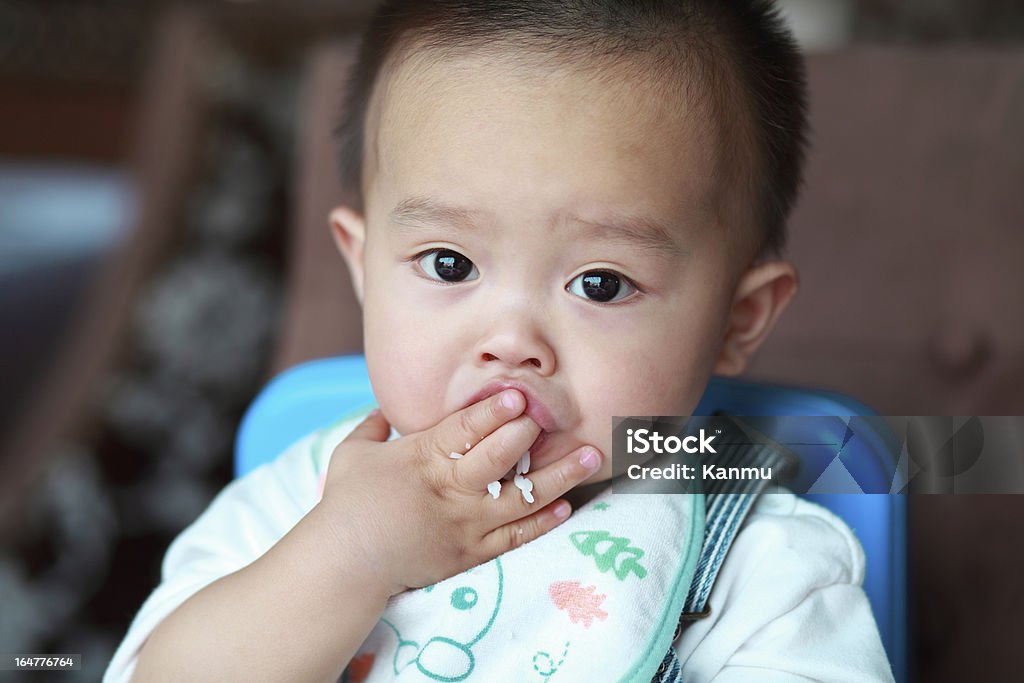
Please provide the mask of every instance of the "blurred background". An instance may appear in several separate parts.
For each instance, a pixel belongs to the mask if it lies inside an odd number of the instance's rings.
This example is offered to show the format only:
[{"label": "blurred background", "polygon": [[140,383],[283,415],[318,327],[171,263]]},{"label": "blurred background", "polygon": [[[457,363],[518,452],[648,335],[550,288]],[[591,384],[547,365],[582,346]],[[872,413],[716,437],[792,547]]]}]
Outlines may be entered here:
[{"label": "blurred background", "polygon": [[[272,374],[301,360],[361,350],[359,321],[347,276],[328,239],[325,214],[337,196],[330,136],[354,34],[375,3],[364,0],[141,1],[0,0],[0,653],[82,653],[84,670],[60,680],[97,680],[139,606],[158,581],[160,560],[168,544],[230,479],[234,431],[247,404]],[[1024,5],[1018,0],[789,0],[781,4],[809,54],[814,129],[805,192],[792,223],[791,256],[803,273],[803,291],[750,371],[752,377],[839,390],[891,415],[1024,414],[1024,116]],[[1024,559],[1024,505],[1013,496],[922,497],[910,500],[912,666],[919,681],[981,680],[1019,675]]]}]

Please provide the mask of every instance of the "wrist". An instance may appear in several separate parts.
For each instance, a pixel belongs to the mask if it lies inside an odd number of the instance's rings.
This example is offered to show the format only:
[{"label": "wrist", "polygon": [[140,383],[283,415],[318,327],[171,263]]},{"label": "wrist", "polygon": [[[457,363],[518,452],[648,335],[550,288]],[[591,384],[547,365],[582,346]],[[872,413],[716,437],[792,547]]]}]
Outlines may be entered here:
[{"label": "wrist", "polygon": [[347,584],[360,587],[367,599],[383,606],[394,595],[404,591],[405,587],[388,580],[388,564],[377,557],[378,548],[372,546],[365,534],[360,533],[356,525],[344,523],[348,516],[323,505],[321,500],[310,512],[305,519],[308,525],[317,529],[317,535],[326,541],[320,546],[322,553],[321,560],[330,565],[332,575],[337,576]]}]

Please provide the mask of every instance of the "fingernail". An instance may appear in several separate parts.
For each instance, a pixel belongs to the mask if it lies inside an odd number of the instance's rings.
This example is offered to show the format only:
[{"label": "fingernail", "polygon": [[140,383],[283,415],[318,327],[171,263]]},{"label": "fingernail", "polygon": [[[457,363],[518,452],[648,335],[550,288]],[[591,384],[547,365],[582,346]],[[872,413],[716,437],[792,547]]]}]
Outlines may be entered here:
[{"label": "fingernail", "polygon": [[600,457],[596,450],[587,446],[582,452],[580,456],[580,464],[586,468],[592,470],[597,468],[600,461]]},{"label": "fingernail", "polygon": [[381,412],[379,408],[375,408],[368,413],[368,417],[374,417],[380,414],[380,412]]},{"label": "fingernail", "polygon": [[516,391],[509,390],[502,393],[500,400],[502,406],[510,410],[518,407],[519,398]]},{"label": "fingernail", "polygon": [[570,510],[570,505],[566,502],[563,501],[554,507],[553,512],[554,516],[559,519],[564,519],[569,516]]}]

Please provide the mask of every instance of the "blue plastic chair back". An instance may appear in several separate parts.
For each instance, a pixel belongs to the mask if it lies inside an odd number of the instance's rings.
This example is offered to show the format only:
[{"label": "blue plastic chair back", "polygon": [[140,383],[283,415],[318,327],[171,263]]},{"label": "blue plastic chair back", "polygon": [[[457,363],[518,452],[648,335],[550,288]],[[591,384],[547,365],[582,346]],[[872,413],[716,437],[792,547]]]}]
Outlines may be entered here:
[{"label": "blue plastic chair back", "polygon": [[[238,477],[273,459],[299,438],[330,424],[353,409],[375,403],[363,356],[355,355],[308,361],[279,374],[264,388],[249,407],[241,423],[235,447],[235,472]],[[906,681],[907,626],[906,503],[904,495],[870,494],[803,495],[833,512],[853,528],[868,557],[864,587],[870,602],[897,681]],[[801,389],[716,377],[711,380],[694,414],[707,416],[717,411],[735,415],[774,417],[784,421],[787,416],[817,416],[834,419],[814,421],[821,433],[815,434],[814,442],[833,443],[844,438],[849,416],[870,416],[875,413],[862,404],[838,393]],[[895,470],[889,433],[862,429],[843,453],[843,463],[851,476],[868,490],[887,490]],[[794,448],[800,457],[802,474],[792,487],[805,491],[835,456],[834,449]],[[788,424],[775,422],[773,433],[786,431]]]}]

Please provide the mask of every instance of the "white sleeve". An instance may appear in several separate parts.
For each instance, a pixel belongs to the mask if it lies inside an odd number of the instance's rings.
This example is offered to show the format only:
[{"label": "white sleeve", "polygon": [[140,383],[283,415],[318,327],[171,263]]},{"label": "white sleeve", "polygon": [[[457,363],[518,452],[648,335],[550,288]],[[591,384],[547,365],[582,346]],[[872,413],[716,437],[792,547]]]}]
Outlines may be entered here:
[{"label": "white sleeve", "polygon": [[715,683],[825,681],[831,683],[893,681],[891,670],[862,584],[864,576],[864,553],[854,534],[838,517],[817,505],[790,494],[768,494],[758,500],[735,539],[708,598],[712,615],[689,626],[676,644],[684,679],[693,683]]},{"label": "white sleeve", "polygon": [[317,435],[311,435],[295,444],[274,461],[255,469],[246,476],[230,483],[200,516],[172,542],[163,561],[161,582],[140,608],[104,674],[104,683],[119,683],[129,680],[136,666],[138,652],[156,626],[187,599],[212,582],[244,567],[260,557],[291,529],[316,503],[318,491],[318,476],[310,450]]}]

